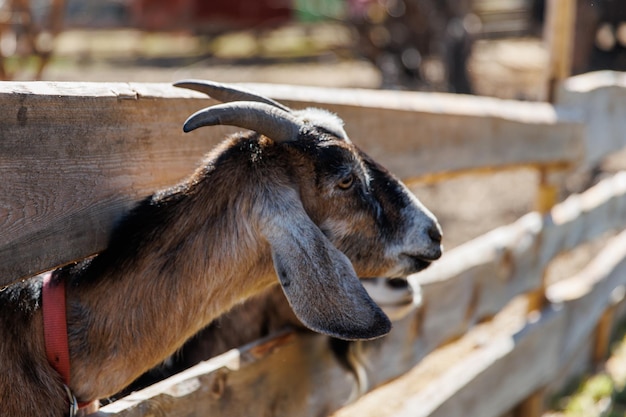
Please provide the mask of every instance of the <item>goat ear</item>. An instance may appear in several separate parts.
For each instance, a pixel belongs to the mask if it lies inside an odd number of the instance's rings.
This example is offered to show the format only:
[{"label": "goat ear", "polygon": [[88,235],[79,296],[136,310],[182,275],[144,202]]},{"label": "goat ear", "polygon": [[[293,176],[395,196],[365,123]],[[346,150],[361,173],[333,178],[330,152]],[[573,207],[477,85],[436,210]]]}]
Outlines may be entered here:
[{"label": "goat ear", "polygon": [[281,215],[273,217],[267,224],[266,237],[271,246],[274,266],[283,290],[293,311],[304,325],[314,331],[338,338],[349,340],[371,339],[386,335],[391,330],[391,322],[385,314],[370,297],[358,278],[348,258],[336,248],[332,244],[308,216],[299,201],[285,212],[285,206],[281,207]]}]

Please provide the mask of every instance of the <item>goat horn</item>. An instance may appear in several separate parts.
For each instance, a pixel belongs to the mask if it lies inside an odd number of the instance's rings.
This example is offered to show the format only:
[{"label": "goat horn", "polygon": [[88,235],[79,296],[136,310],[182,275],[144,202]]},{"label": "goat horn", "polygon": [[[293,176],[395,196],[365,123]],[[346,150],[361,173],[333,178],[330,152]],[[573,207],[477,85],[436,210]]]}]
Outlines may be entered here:
[{"label": "goat horn", "polygon": [[224,125],[236,126],[255,131],[264,135],[276,142],[287,142],[296,140],[303,123],[290,113],[264,103],[248,101],[239,101],[231,103],[220,104],[200,110],[189,117],[183,125],[183,131],[189,132],[203,126]]},{"label": "goat horn", "polygon": [[174,83],[175,87],[186,88],[204,93],[215,99],[224,103],[238,101],[251,101],[265,103],[291,113],[291,109],[269,98],[262,96],[240,87],[235,88],[229,85],[211,81],[199,80],[184,80]]}]

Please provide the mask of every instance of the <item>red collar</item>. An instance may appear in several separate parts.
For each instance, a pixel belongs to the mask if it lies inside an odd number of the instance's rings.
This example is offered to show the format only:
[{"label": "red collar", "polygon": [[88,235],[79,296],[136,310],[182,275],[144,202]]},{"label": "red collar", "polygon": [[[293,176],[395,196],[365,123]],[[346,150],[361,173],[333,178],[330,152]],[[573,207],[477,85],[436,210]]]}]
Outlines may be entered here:
[{"label": "red collar", "polygon": [[52,366],[62,377],[64,384],[69,386],[70,380],[70,363],[67,333],[65,291],[65,281],[54,273],[49,273],[44,276],[42,294],[42,303],[44,334],[47,359]]},{"label": "red collar", "polygon": [[45,345],[47,358],[52,367],[60,374],[64,383],[70,405],[70,415],[76,412],[78,408],[85,408],[93,402],[87,402],[77,403],[76,399],[68,387],[70,386],[70,361],[67,330],[65,290],[65,280],[54,272],[44,275],[42,291],[42,305],[43,321]]}]

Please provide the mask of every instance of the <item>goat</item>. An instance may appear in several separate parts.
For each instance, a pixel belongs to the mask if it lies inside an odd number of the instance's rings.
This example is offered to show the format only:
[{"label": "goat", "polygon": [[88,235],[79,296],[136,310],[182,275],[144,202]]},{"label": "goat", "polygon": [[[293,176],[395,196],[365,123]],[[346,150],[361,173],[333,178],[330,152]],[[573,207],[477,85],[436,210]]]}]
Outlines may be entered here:
[{"label": "goat", "polygon": [[[221,314],[279,282],[294,314],[308,329],[346,340],[379,338],[390,331],[390,321],[363,288],[358,277],[403,276],[422,270],[441,256],[441,230],[434,216],[395,177],[351,143],[338,116],[316,108],[294,111],[270,99],[227,85],[190,79],[175,85],[204,92],[223,103],[197,111],[182,126],[186,133],[202,126],[223,124],[237,126],[252,131],[231,136],[210,152],[195,173],[180,185],[158,192],[142,201],[116,226],[106,249],[98,255],[57,269],[54,278],[65,281],[68,343],[72,370],[68,388],[82,402],[92,401],[112,395],[180,348],[184,342]],[[46,360],[41,309],[41,278],[34,278],[11,285],[0,292],[0,404],[5,415],[63,416],[67,410],[67,398],[61,379]]]}]

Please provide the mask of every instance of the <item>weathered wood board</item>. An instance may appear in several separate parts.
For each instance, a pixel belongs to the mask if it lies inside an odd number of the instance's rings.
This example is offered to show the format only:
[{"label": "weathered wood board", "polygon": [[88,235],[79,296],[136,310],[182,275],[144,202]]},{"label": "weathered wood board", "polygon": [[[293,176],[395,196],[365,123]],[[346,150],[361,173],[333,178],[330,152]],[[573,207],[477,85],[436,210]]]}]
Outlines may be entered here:
[{"label": "weathered wood board", "polygon": [[276,416],[316,416],[325,415],[347,403],[355,393],[356,383],[354,376],[341,365],[329,347],[329,338],[320,335],[284,333],[271,340],[261,341],[237,350],[230,351],[209,361],[200,364],[171,378],[102,408],[95,416],[140,417],[149,415],[186,416],[247,416],[251,417]]},{"label": "weathered wood board", "polygon": [[162,86],[121,84],[35,83],[0,83],[0,196],[0,285],[94,253],[104,248],[113,225],[137,200],[166,185],[172,185],[191,173],[202,157],[217,141],[221,128],[211,131],[205,137],[182,135],[182,123],[186,116],[207,104],[206,100],[191,99],[189,93]]},{"label": "weathered wood board", "polygon": [[568,78],[557,92],[556,102],[559,108],[569,108],[579,113],[578,118],[586,124],[585,140],[586,146],[583,164],[586,167],[592,167],[609,154],[626,147],[626,73],[607,71],[599,71]]},{"label": "weathered wood board", "polygon": [[296,107],[309,106],[323,107],[337,113],[345,120],[347,133],[356,143],[404,179],[439,175],[443,173],[471,170],[485,170],[510,166],[550,166],[558,168],[573,167],[583,158],[584,125],[577,119],[579,113],[566,108],[558,108],[548,104],[459,95],[352,89],[340,89],[253,84],[245,84],[250,88],[264,93]]},{"label": "weathered wood board", "polygon": [[[238,129],[218,127],[182,135],[181,124],[189,114],[214,102],[200,94],[163,84],[38,83],[0,83],[0,268],[0,286],[103,250],[115,222],[138,200],[191,174],[205,153],[227,134]],[[581,158],[582,125],[549,105],[442,95],[268,86],[256,85],[257,90],[299,107],[315,105],[337,112],[346,122],[347,129],[353,140],[403,178],[456,170],[513,165],[570,166]]]},{"label": "weathered wood board", "polygon": [[452,367],[443,375],[432,382],[427,388],[406,400],[403,408],[392,414],[395,417],[447,417],[454,416],[499,417],[510,409],[511,405],[518,403],[533,393],[535,389],[548,381],[558,368],[560,343],[558,337],[564,319],[562,315],[545,314],[540,323],[532,323],[515,335],[499,337],[476,350],[459,364]]}]

